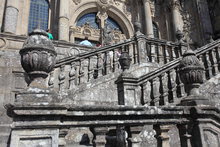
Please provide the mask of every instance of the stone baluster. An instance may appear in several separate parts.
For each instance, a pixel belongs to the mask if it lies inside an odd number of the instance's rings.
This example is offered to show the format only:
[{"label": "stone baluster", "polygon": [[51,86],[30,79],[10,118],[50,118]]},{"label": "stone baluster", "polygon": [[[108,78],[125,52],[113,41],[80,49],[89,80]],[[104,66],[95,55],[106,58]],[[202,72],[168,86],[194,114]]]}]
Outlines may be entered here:
[{"label": "stone baluster", "polygon": [[89,58],[85,59],[82,61],[81,68],[82,69],[81,72],[82,70],[81,83],[85,83],[88,82],[88,66],[89,62],[88,59]]},{"label": "stone baluster", "polygon": [[185,95],[185,90],[183,82],[180,80],[179,69],[178,72],[176,75],[177,91],[177,97],[184,97]]},{"label": "stone baluster", "polygon": [[67,129],[60,129],[59,132],[59,147],[66,147],[67,145],[65,138],[68,133],[69,130]]},{"label": "stone baluster", "polygon": [[149,43],[150,49],[151,58],[151,62],[156,62],[157,60],[156,53],[156,49],[154,44],[153,43]]},{"label": "stone baluster", "polygon": [[105,63],[104,61],[105,67],[105,75],[109,74],[111,71],[111,58],[113,58],[113,52],[111,51],[107,52],[105,52]]},{"label": "stone baluster", "polygon": [[75,87],[75,73],[76,71],[75,66],[75,62],[72,62],[71,65],[71,69],[69,73],[69,89],[74,89]]},{"label": "stone baluster", "polygon": [[145,106],[145,104],[150,105],[151,99],[151,83],[148,81],[142,85],[142,94],[143,100],[142,101],[144,102],[142,102]]},{"label": "stone baluster", "polygon": [[160,64],[161,63],[160,52],[160,44],[156,43],[155,47],[156,53],[156,62]]},{"label": "stone baluster", "polygon": [[164,61],[163,54],[163,46],[160,44],[158,44],[158,56],[159,64],[162,65],[163,65]]},{"label": "stone baluster", "polygon": [[210,79],[212,76],[212,70],[211,63],[210,59],[209,54],[207,51],[205,54],[205,62],[204,66],[205,64],[206,75],[207,79]]},{"label": "stone baluster", "polygon": [[101,77],[102,76],[102,72],[103,62],[101,56],[101,54],[97,54],[96,57],[97,55],[97,64],[96,65],[98,77]]},{"label": "stone baluster", "polygon": [[92,143],[93,141],[93,146],[96,147],[105,147],[106,143],[106,135],[108,132],[108,128],[106,127],[93,127],[95,128],[91,128],[91,132],[93,133],[93,139]]},{"label": "stone baluster", "polygon": [[19,1],[17,0],[7,0],[6,8],[5,12],[4,23],[3,27],[4,25],[4,32],[11,33],[15,34],[16,33],[17,25],[18,15],[19,11],[18,7],[19,5]]},{"label": "stone baluster", "polygon": [[150,0],[143,0],[144,10],[145,20],[146,36],[152,38],[154,37],[153,28],[152,17],[150,5]]},{"label": "stone baluster", "polygon": [[170,147],[170,143],[169,142],[170,138],[168,132],[171,128],[171,126],[169,125],[160,125],[159,130],[159,134],[161,135],[158,136],[160,140],[158,141],[161,143],[161,147]]},{"label": "stone baluster", "polygon": [[136,43],[132,43],[133,52],[134,58],[134,64],[138,63],[138,52]]},{"label": "stone baluster", "polygon": [[69,41],[69,0],[60,0],[60,4],[59,17],[59,40]]},{"label": "stone baluster", "polygon": [[76,80],[75,78],[75,84],[78,85],[80,84],[80,68],[81,64],[80,66],[81,62],[82,61],[76,61],[75,66],[75,76]]},{"label": "stone baluster", "polygon": [[53,70],[50,74],[48,82],[48,86],[51,88],[55,87],[54,86],[54,72]]},{"label": "stone baluster", "polygon": [[220,71],[220,50],[219,52],[220,48],[220,47],[216,47],[215,50],[217,62],[218,66],[218,70]]},{"label": "stone baluster", "polygon": [[192,147],[191,142],[192,135],[191,134],[191,128],[190,130],[189,125],[185,124],[180,124],[182,125],[177,125],[179,132],[180,139],[181,147]]},{"label": "stone baluster", "polygon": [[128,137],[126,130],[125,132],[125,127],[119,126],[117,126],[116,132],[117,146],[118,147],[127,147],[127,135]]},{"label": "stone baluster", "polygon": [[[204,63],[204,59],[203,61],[204,57],[203,55],[199,55],[198,58],[202,66],[205,67]],[[207,73],[203,72],[203,76],[204,82],[206,79],[206,74]]]},{"label": "stone baluster", "polygon": [[116,50],[113,50],[113,72],[114,72],[119,68],[118,65],[119,67],[117,54]]},{"label": "stone baluster", "polygon": [[165,105],[169,103],[168,94],[168,77],[167,73],[165,73],[161,75],[160,78],[160,88],[161,100],[160,105]]},{"label": "stone baluster", "polygon": [[135,64],[135,59],[133,45],[132,44],[128,44],[127,46],[129,54],[130,55],[132,60],[132,64]]},{"label": "stone baluster", "polygon": [[216,53],[214,49],[210,51],[211,58],[209,59],[211,59],[212,67],[213,74],[214,76],[217,75],[218,71],[218,66],[217,62]]},{"label": "stone baluster", "polygon": [[59,77],[59,90],[62,91],[65,89],[65,65],[61,65],[60,69],[60,73],[58,79]]},{"label": "stone baluster", "polygon": [[93,76],[92,77],[93,73],[93,69],[94,70],[93,66],[94,68],[93,63],[92,57],[89,57],[88,60],[88,81],[90,81],[91,80]]},{"label": "stone baluster", "polygon": [[164,45],[163,48],[164,62],[164,64],[168,63],[169,59],[169,57],[167,45]]},{"label": "stone baluster", "polygon": [[159,106],[160,98],[160,94],[159,87],[160,85],[159,78],[157,77],[152,80],[151,81],[151,89],[152,89],[151,93],[152,97],[151,95],[152,99],[153,105],[158,106]]},{"label": "stone baluster", "polygon": [[176,55],[175,50],[176,48],[172,46],[170,47],[171,51],[171,61],[176,59]]},{"label": "stone baluster", "polygon": [[130,131],[128,132],[130,132],[128,140],[128,146],[131,147],[129,146],[134,147],[141,147],[142,140],[140,136],[141,131],[143,130],[143,126],[133,126],[135,127],[130,127]]},{"label": "stone baluster", "polygon": [[177,70],[173,69],[172,70],[168,72],[168,84],[169,92],[168,90],[169,94],[169,98],[170,102],[174,102],[175,103],[177,99],[177,91],[176,76],[176,71]]},{"label": "stone baluster", "polygon": [[84,82],[84,78],[83,80],[85,72],[84,71],[83,62],[81,59],[79,62],[79,75],[78,76],[79,80],[79,84],[80,84]]}]

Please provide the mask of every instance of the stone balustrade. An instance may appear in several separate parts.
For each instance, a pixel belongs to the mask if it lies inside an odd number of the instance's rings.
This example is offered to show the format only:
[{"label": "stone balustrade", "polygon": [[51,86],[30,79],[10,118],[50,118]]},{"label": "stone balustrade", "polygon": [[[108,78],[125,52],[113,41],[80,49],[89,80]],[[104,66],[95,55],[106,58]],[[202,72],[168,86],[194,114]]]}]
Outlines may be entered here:
[{"label": "stone balustrade", "polygon": [[[85,146],[102,147],[106,146],[113,147],[142,147],[146,146],[157,147],[167,147],[178,146],[185,147],[204,144],[208,142],[211,145],[219,144],[216,138],[218,138],[219,128],[213,126],[220,124],[218,122],[209,120],[207,117],[211,115],[219,119],[219,111],[213,107],[196,107],[197,111],[193,112],[194,109],[190,107],[180,106],[171,107],[139,106],[78,106],[62,103],[56,104],[50,105],[16,105],[12,107],[8,106],[8,110],[14,117],[14,122],[12,126],[11,142],[11,146],[16,147],[21,144],[26,145],[31,141],[33,141],[33,145],[43,143],[49,146]],[[197,135],[198,132],[207,133],[211,138],[203,139],[204,136]],[[208,132],[217,132],[209,135]],[[202,124],[206,122],[206,126]]]},{"label": "stone balustrade", "polygon": [[169,42],[162,40],[157,39],[149,38],[142,34],[130,39],[126,40],[123,42],[110,46],[106,46],[101,48],[97,48],[97,49],[93,51],[80,54],[62,59],[57,62],[54,70],[51,74],[49,80],[49,86],[54,88],[58,90],[66,89],[71,89],[83,83],[87,83],[93,79],[96,79],[103,76],[120,71],[119,58],[122,52],[124,51],[128,52],[131,59],[131,65],[139,64],[144,63],[157,63],[158,65],[162,65],[167,63],[181,56],[185,45],[180,45],[179,43],[175,43]]},{"label": "stone balustrade", "polygon": [[[124,88],[119,91],[123,93],[119,95],[119,104],[121,105],[140,104],[145,105],[145,104],[154,106],[165,105],[171,103],[178,104],[182,97],[186,96],[186,90],[183,83],[180,79],[179,70],[179,63],[182,58],[178,58],[173,61],[168,63],[153,71],[148,73],[143,76],[139,78],[135,78],[123,76],[119,77],[116,83]],[[219,73],[220,59],[220,46],[219,44],[220,40],[211,43],[203,47],[196,50],[195,51],[198,58],[204,66],[205,68],[204,76],[204,80],[207,80]],[[136,98],[133,102],[129,97]],[[136,91],[129,95],[132,93],[128,91]]]}]

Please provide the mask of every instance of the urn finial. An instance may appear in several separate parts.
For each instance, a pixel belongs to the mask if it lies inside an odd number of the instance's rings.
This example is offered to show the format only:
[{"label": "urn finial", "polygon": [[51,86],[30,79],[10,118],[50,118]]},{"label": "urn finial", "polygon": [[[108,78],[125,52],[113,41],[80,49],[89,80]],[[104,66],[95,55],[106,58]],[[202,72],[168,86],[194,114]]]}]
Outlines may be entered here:
[{"label": "urn finial", "polygon": [[121,55],[119,59],[119,62],[122,69],[124,71],[130,68],[130,64],[132,59],[131,58],[129,55],[130,54],[126,51],[122,51]]},{"label": "urn finial", "polygon": [[34,31],[29,34],[29,36],[25,42],[24,41],[23,47],[20,51],[21,59],[21,64],[23,68],[28,74],[32,82],[31,81],[31,85],[35,79],[45,79],[51,71],[52,71],[55,64],[55,59],[57,55],[53,44],[51,40],[49,40],[47,33],[43,30],[39,29],[35,29]]},{"label": "urn finial", "polygon": [[198,105],[208,105],[210,104],[208,99],[200,94],[199,89],[200,86],[203,82],[204,67],[196,56],[195,52],[188,47],[188,49],[183,55],[183,59],[180,61],[179,70],[181,81],[184,83],[187,94],[187,97],[183,98],[181,101],[181,105],[187,105],[191,106]]},{"label": "urn finial", "polygon": [[188,50],[183,54],[183,58],[180,62],[180,67],[179,65],[180,71],[180,77],[183,83],[189,88],[188,91],[188,95],[199,95],[198,88],[201,83],[203,83],[203,76],[204,68],[197,57],[193,50],[191,50],[188,46]]}]

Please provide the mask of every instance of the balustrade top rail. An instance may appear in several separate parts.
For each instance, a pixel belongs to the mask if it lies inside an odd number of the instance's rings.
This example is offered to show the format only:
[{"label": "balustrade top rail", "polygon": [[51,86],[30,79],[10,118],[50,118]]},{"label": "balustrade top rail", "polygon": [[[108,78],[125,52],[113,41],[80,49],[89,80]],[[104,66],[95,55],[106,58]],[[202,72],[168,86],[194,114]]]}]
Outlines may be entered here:
[{"label": "balustrade top rail", "polygon": [[60,66],[61,65],[66,64],[70,64],[72,62],[82,59],[86,58],[102,53],[116,49],[123,46],[128,45],[132,43],[134,43],[134,39],[132,38],[130,39],[129,39],[124,42],[116,44],[112,46],[107,46],[99,48],[98,48],[95,50],[88,52],[86,52],[79,54],[75,56],[73,56],[67,57],[58,61],[57,62],[55,68]]},{"label": "balustrade top rail", "polygon": [[129,45],[133,43],[136,43],[136,39],[142,38],[145,39],[146,43],[148,43],[152,45],[156,44],[161,45],[168,45],[174,47],[179,47],[179,43],[177,43],[169,41],[159,39],[155,38],[148,38],[144,35],[142,35],[128,39],[123,42],[118,43],[110,46],[105,46],[92,51],[79,54],[75,56],[67,57],[63,59],[61,59],[56,63],[55,68],[60,66],[63,65],[69,64],[75,61],[77,61],[83,59],[88,58],[95,55],[102,53],[104,53],[108,51],[114,50],[124,46]]}]

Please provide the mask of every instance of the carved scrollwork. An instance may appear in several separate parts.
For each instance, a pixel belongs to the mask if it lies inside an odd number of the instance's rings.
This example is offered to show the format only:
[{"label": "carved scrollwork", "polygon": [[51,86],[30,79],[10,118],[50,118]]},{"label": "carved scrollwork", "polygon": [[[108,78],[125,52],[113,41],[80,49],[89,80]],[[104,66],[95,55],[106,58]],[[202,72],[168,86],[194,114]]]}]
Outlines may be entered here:
[{"label": "carved scrollwork", "polygon": [[81,3],[81,0],[73,0],[73,2],[77,5]]},{"label": "carved scrollwork", "polygon": [[0,38],[0,49],[4,49],[7,48],[8,45],[8,41],[4,38]]}]

